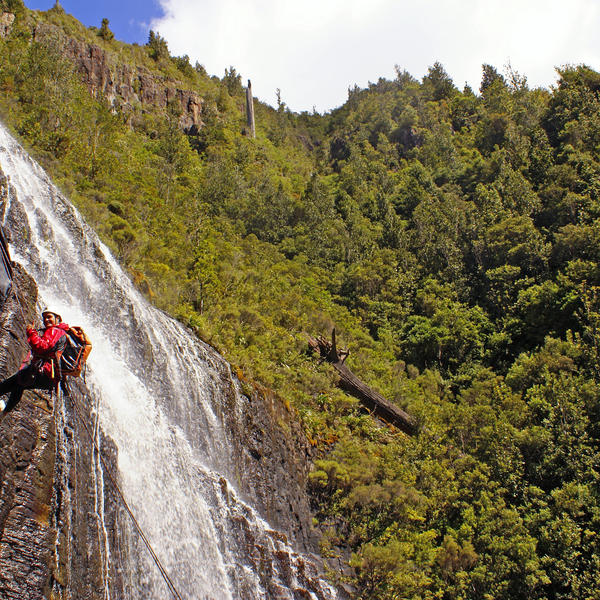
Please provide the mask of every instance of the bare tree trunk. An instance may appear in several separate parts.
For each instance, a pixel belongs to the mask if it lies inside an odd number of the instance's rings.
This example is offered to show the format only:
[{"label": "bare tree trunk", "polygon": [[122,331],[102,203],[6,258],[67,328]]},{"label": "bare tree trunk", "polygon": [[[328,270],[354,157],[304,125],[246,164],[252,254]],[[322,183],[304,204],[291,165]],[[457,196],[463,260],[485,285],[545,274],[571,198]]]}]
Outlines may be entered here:
[{"label": "bare tree trunk", "polygon": [[256,138],[255,127],[255,120],[254,113],[253,98],[251,86],[251,82],[249,79],[246,92],[246,109],[247,123],[249,134],[252,138]]},{"label": "bare tree trunk", "polygon": [[340,379],[337,385],[343,390],[360,400],[362,404],[372,411],[383,420],[397,427],[409,435],[415,435],[418,429],[416,419],[387,400],[380,394],[368,386],[364,382],[354,375],[350,369],[343,364],[349,352],[345,350],[337,350],[335,328],[332,333],[331,343],[321,336],[317,338],[309,338],[309,349],[320,355],[321,359],[331,363],[339,375]]}]

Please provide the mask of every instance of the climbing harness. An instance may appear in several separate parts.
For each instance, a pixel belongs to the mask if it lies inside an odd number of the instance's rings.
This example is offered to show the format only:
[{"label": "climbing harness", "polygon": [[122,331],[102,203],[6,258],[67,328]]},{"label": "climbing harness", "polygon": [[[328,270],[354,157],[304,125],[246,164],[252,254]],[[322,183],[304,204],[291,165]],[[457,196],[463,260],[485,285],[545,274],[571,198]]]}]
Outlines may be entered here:
[{"label": "climbing harness", "polygon": [[104,470],[112,484],[124,507],[131,519],[135,528],[148,550],[173,596],[177,600],[183,600],[170,577],[152,547],[148,539],[141,528],[126,500],[121,489],[112,473],[111,469],[105,462],[96,440],[89,429],[79,407],[79,400],[74,396],[69,396],[72,400],[73,406],[76,414],[87,433],[94,448],[100,459]]}]

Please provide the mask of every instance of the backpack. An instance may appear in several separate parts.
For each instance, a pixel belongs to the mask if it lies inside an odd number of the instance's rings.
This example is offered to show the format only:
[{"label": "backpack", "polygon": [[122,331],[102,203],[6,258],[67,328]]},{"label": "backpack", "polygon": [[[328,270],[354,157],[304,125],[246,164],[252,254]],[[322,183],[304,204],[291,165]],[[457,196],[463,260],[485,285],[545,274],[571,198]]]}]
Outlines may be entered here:
[{"label": "backpack", "polygon": [[76,377],[80,376],[84,368],[89,354],[92,348],[91,342],[81,327],[70,327],[65,333],[66,342],[64,350],[60,356],[59,365],[61,376],[69,376]]}]

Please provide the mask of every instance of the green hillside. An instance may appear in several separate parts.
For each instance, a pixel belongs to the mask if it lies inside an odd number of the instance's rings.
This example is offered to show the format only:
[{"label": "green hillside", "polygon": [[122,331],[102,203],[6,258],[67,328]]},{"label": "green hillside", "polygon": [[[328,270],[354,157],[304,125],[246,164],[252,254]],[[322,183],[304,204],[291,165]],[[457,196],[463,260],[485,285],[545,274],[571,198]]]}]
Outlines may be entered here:
[{"label": "green hillside", "polygon": [[[70,197],[150,299],[194,329],[200,337],[218,348],[238,371],[242,384],[273,391],[297,414],[319,457],[309,481],[324,555],[348,557],[351,568],[340,576],[356,587],[358,599],[568,600],[600,598],[599,377],[600,305],[600,74],[584,65],[562,67],[554,90],[530,89],[524,75],[483,64],[481,90],[458,89],[438,62],[420,82],[398,67],[397,78],[350,90],[346,105],[328,114],[293,114],[282,101],[276,110],[256,101],[257,139],[244,136],[244,91],[234,67],[218,79],[184,57],[170,57],[165,40],[154,34],[146,46],[129,46],[113,39],[108,26],[87,29],[57,7],[45,13],[30,13],[16,0],[2,0],[0,5],[18,12],[11,36],[0,41],[0,110],[3,118]],[[202,129],[189,137],[178,128],[178,109],[114,111],[103,97],[92,97],[62,52],[60,38],[32,42],[33,22],[54,23],[70,36],[103,47],[115,60],[145,67],[158,77],[176,79],[203,97]],[[333,372],[306,354],[306,335],[329,335],[333,326],[350,354],[346,364],[365,381],[419,420],[421,432],[414,439],[380,423],[334,386]]]}]

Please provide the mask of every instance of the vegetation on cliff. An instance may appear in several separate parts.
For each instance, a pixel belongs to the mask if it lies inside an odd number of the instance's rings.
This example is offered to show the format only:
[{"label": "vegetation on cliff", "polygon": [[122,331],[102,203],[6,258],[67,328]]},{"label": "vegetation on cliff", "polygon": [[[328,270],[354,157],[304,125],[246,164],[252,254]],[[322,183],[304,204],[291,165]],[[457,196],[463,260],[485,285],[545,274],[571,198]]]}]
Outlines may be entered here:
[{"label": "vegetation on cliff", "polygon": [[[361,599],[549,599],[592,598],[600,595],[599,385],[600,305],[600,74],[585,66],[563,66],[553,90],[530,89],[521,74],[484,65],[480,91],[459,90],[438,62],[420,82],[399,68],[396,79],[350,90],[346,105],[326,115],[291,113],[282,101],[276,109],[256,103],[257,139],[243,137],[243,89],[234,67],[219,80],[182,57],[171,57],[161,36],[153,33],[146,47],[126,47],[101,29],[86,29],[59,10],[21,14],[8,38],[0,42],[0,105],[2,114],[113,249],[141,289],[158,305],[186,322],[237,366],[241,378],[273,389],[296,410],[312,443],[321,451],[310,482],[326,555],[350,548],[351,579]],[[105,98],[90,95],[56,41],[32,42],[30,29],[35,20],[49,22],[161,76],[175,77],[203,95],[202,127],[194,136],[181,133],[176,106],[163,113],[138,106],[131,115],[112,110]],[[366,381],[419,419],[423,430],[415,439],[381,426],[334,386],[333,373],[306,355],[304,334],[329,333],[333,325],[351,353],[346,363]]]}]

